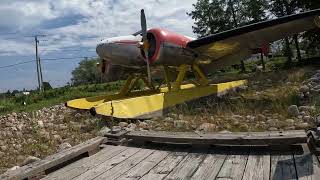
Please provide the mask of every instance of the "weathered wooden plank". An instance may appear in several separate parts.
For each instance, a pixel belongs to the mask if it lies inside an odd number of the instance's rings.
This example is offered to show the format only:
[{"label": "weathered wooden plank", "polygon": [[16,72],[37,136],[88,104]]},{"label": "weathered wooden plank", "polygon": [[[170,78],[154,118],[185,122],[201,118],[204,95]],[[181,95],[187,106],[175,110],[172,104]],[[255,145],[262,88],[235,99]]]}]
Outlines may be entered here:
[{"label": "weathered wooden plank", "polygon": [[51,173],[43,179],[46,180],[66,180],[74,178],[91,169],[95,167],[109,159],[119,154],[128,148],[129,147],[122,146],[118,146],[106,145],[101,151],[94,155],[87,158],[84,158],[73,163],[67,166],[56,171]]},{"label": "weathered wooden plank", "polygon": [[115,179],[119,177],[135,166],[146,158],[150,155],[155,152],[155,150],[147,149],[141,149],[140,151],[133,155],[132,156],[121,163],[110,169],[101,174],[97,177],[94,179],[100,180],[104,180],[106,179],[111,180]]},{"label": "weathered wooden plank", "polygon": [[161,150],[157,150],[145,159],[130,170],[118,178],[120,180],[135,180],[139,179],[146,174],[161,161],[166,157],[168,156],[170,152],[168,151]]},{"label": "weathered wooden plank", "polygon": [[294,164],[293,155],[271,155],[271,164],[270,179],[275,180],[281,180],[292,179],[296,179],[296,172]]},{"label": "weathered wooden plank", "polygon": [[249,155],[246,167],[244,171],[243,180],[258,180],[256,179],[263,180],[269,180],[270,176],[270,154],[255,152],[253,152]]},{"label": "weathered wooden plank", "polygon": [[[206,157],[192,177],[191,179],[194,180],[200,180],[215,179],[215,178],[218,174],[225,160],[227,155],[225,154],[221,154],[220,152],[210,151],[210,152]],[[215,154],[216,153],[218,154]]]},{"label": "weathered wooden plank", "polygon": [[191,132],[131,132],[125,135],[126,138],[132,140],[136,142],[141,141],[147,141],[175,143],[198,144],[217,144],[240,145],[277,145],[305,143],[307,142],[307,137],[305,131],[299,131],[295,131],[275,132],[260,132],[238,133],[232,133],[228,134],[220,133],[213,133],[203,134]]},{"label": "weathered wooden plank", "polygon": [[48,157],[44,159],[27,165],[19,168],[17,170],[8,172],[0,176],[0,179],[8,179],[12,180],[17,179],[24,179],[32,177],[42,173],[49,169],[57,166],[80,155],[93,150],[96,150],[99,146],[105,139],[104,137],[97,137],[83,143],[70,148],[66,150],[53,155]]},{"label": "weathered wooden plank", "polygon": [[220,179],[218,180],[224,179],[241,180],[243,176],[244,170],[245,169],[248,157],[248,153],[247,152],[239,153],[229,152],[231,153],[227,156],[225,161],[220,170],[220,171],[217,176],[216,179]]},{"label": "weathered wooden plank", "polygon": [[306,153],[308,154],[300,155],[294,155],[295,162],[297,173],[298,179],[301,180],[316,180],[320,178],[320,169],[318,160],[316,156],[311,154],[312,153]]},{"label": "weathered wooden plank", "polygon": [[131,148],[133,147],[129,148],[117,155],[107,161],[104,162],[94,168],[87,171],[79,176],[73,179],[83,180],[86,180],[93,179],[96,177],[113,168],[119,164],[132,156],[137,153],[141,151],[141,148]]},{"label": "weathered wooden plank", "polygon": [[145,175],[140,179],[143,180],[161,180],[171,172],[185,157],[188,153],[189,152],[184,151],[182,152],[178,151],[174,151],[171,153],[156,166],[152,169]]},{"label": "weathered wooden plank", "polygon": [[169,180],[184,179],[190,179],[197,170],[199,166],[202,162],[206,156],[205,152],[199,152],[195,151],[190,153],[174,168],[172,172],[168,174],[168,176],[163,179]]}]

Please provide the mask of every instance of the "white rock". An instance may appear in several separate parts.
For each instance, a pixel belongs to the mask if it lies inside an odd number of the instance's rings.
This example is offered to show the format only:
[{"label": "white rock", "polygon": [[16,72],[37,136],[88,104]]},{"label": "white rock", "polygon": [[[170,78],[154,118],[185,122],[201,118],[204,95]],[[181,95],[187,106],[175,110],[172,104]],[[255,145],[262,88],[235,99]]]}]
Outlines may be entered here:
[{"label": "white rock", "polygon": [[0,148],[2,151],[6,151],[8,148],[9,147],[5,145],[1,145],[3,146],[0,146]]},{"label": "white rock", "polygon": [[22,166],[38,161],[42,159],[33,156],[29,156],[22,162],[21,166]]},{"label": "white rock", "polygon": [[304,85],[300,87],[300,92],[306,93],[307,92],[310,90],[308,86]]},{"label": "white rock", "polygon": [[267,119],[267,124],[271,126],[277,126],[279,122],[279,120],[277,119],[269,119],[268,121]]},{"label": "white rock", "polygon": [[271,127],[267,130],[272,131],[278,131],[278,128],[274,127]]},{"label": "white rock", "polygon": [[18,169],[19,168],[21,167],[19,166],[13,166],[13,167],[7,170],[6,172],[14,171]]},{"label": "white rock", "polygon": [[308,114],[304,111],[301,111],[299,114],[302,116],[306,116]]},{"label": "white rock", "polygon": [[315,123],[318,125],[320,125],[320,115],[316,117],[315,118]]},{"label": "white rock", "polygon": [[169,113],[168,116],[169,117],[173,118],[177,118],[178,116],[178,115],[173,113]]},{"label": "white rock", "polygon": [[164,130],[160,127],[158,127],[153,130],[157,131],[162,131]]},{"label": "white rock", "polygon": [[189,123],[187,121],[181,120],[177,120],[175,121],[174,122],[174,127],[178,129],[187,129],[189,127]]},{"label": "white rock", "polygon": [[286,123],[290,126],[294,125],[295,121],[292,119],[286,119]]},{"label": "white rock", "polygon": [[197,129],[198,131],[211,132],[215,131],[216,129],[216,125],[211,123],[204,123],[200,125]]},{"label": "white rock", "polygon": [[60,130],[65,130],[69,128],[65,125],[63,124],[60,124],[59,127]]},{"label": "white rock", "polygon": [[288,112],[291,116],[296,117],[299,115],[299,110],[297,106],[298,105],[292,105],[288,107]]},{"label": "white rock", "polygon": [[126,122],[119,122],[119,124],[118,125],[122,128],[124,128],[128,126],[128,123]]},{"label": "white rock", "polygon": [[17,117],[17,113],[13,112],[11,115],[14,117]]},{"label": "white rock", "polygon": [[239,128],[242,130],[240,131],[248,131],[249,129],[249,128],[248,124],[241,124]]},{"label": "white rock", "polygon": [[232,118],[238,120],[242,120],[240,121],[244,120],[244,117],[239,115],[233,115]]},{"label": "white rock", "polygon": [[63,141],[62,140],[61,136],[57,134],[55,134],[54,136],[53,134],[53,139],[59,142]]},{"label": "white rock", "polygon": [[223,131],[219,131],[219,133],[228,134],[229,134],[233,133],[227,130],[221,130]]},{"label": "white rock", "polygon": [[283,128],[286,130],[295,130],[295,126],[290,126],[288,127]]},{"label": "white rock", "polygon": [[155,123],[153,120],[145,120],[143,121],[149,125],[151,125]]},{"label": "white rock", "polygon": [[44,124],[43,121],[39,120],[38,122],[37,120],[37,123],[40,128],[44,128]]},{"label": "white rock", "polygon": [[247,115],[246,118],[249,122],[254,122],[255,121],[255,117],[250,115]]},{"label": "white rock", "polygon": [[297,125],[297,128],[300,129],[305,129],[310,127],[311,126],[307,123],[301,123]]},{"label": "white rock", "polygon": [[23,124],[18,124],[17,127],[18,130],[21,131],[23,130],[24,126]]},{"label": "white rock", "polygon": [[305,121],[310,121],[311,119],[311,117],[307,115],[308,116],[304,116],[303,119]]},{"label": "white rock", "polygon": [[80,118],[81,116],[81,114],[80,113],[76,113],[75,116],[75,118]]},{"label": "white rock", "polygon": [[314,106],[299,106],[299,111],[301,111],[312,112],[316,110]]},{"label": "white rock", "polygon": [[111,130],[112,135],[113,134],[116,134],[120,132],[121,131],[121,127],[119,126],[113,126]]},{"label": "white rock", "polygon": [[127,127],[127,132],[128,130],[131,131],[135,131],[137,129],[137,125],[133,123],[130,123]]},{"label": "white rock", "polygon": [[111,129],[106,126],[102,128],[98,133],[99,136],[104,136],[109,133],[110,133]]},{"label": "white rock", "polygon": [[239,125],[241,123],[237,120],[232,120],[232,124],[235,126]]},{"label": "white rock", "polygon": [[171,117],[166,117],[164,120],[164,121],[173,122],[173,118]]},{"label": "white rock", "polygon": [[69,143],[65,142],[65,143],[60,144],[58,148],[58,152],[60,152],[67,149],[72,147]]},{"label": "white rock", "polygon": [[257,116],[257,120],[260,121],[265,121],[266,120],[266,116],[262,115],[264,114],[260,114]]},{"label": "white rock", "polygon": [[146,130],[150,128],[149,127],[148,123],[144,122],[140,122],[138,125],[138,127]]}]

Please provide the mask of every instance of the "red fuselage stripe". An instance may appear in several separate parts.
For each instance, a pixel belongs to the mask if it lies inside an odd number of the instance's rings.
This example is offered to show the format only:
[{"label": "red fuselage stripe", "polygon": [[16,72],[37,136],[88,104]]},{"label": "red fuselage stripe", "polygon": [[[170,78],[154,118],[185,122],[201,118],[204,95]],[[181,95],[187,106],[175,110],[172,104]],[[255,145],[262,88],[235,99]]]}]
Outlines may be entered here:
[{"label": "red fuselage stripe", "polygon": [[137,44],[139,41],[125,40],[121,40],[119,41],[115,41],[111,43],[120,44],[131,44],[129,45],[133,44]]}]

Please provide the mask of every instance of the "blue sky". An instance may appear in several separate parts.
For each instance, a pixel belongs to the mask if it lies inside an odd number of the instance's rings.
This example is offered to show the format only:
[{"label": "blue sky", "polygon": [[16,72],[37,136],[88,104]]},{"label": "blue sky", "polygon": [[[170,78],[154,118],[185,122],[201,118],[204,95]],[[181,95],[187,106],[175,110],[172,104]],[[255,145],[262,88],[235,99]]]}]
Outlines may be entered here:
[{"label": "blue sky", "polygon": [[[31,61],[35,59],[35,45],[33,35],[38,34],[47,35],[44,37],[40,37],[39,51],[42,62],[44,80],[49,82],[55,87],[63,86],[70,81],[71,76],[71,72],[77,65],[81,59],[80,57],[96,57],[95,48],[97,42],[104,38],[122,35],[126,35],[140,30],[140,9],[144,7],[147,17],[147,22],[149,27],[159,27],[175,31],[182,34],[190,36],[195,36],[192,32],[193,20],[185,14],[192,10],[192,5],[196,0],[100,0],[0,0],[0,6],[0,92],[16,89],[33,89],[37,87],[36,70],[35,62],[27,63],[22,65],[6,68],[2,68],[4,66],[27,61]],[[53,61],[49,59],[62,58],[68,58],[79,57],[74,59],[66,59],[58,61]]]}]

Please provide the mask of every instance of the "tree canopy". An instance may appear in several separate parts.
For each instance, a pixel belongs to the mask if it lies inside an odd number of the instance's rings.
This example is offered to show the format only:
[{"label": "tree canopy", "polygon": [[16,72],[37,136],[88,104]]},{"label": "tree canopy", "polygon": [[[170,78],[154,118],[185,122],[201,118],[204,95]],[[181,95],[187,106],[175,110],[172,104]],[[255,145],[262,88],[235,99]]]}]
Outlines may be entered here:
[{"label": "tree canopy", "polygon": [[192,27],[194,32],[200,36],[205,36],[211,34],[217,33],[248,24],[258,22],[267,18],[265,10],[268,4],[266,0],[198,0],[194,5],[194,10],[187,14],[192,17],[195,21],[195,26]]},{"label": "tree canopy", "polygon": [[[193,5],[195,9],[188,13],[187,13],[195,22],[192,30],[200,37],[224,31],[248,24],[259,22],[265,20],[292,14],[295,14],[303,11],[320,8],[320,0],[199,0]],[[297,50],[298,58],[301,61],[299,44],[306,52],[315,53],[320,49],[320,30],[316,29],[302,34],[284,38],[283,44],[283,52],[288,58],[288,62],[291,62],[292,53],[291,45],[293,42]]]},{"label": "tree canopy", "polygon": [[82,60],[79,64],[79,66],[72,71],[72,78],[71,80],[73,85],[88,84],[99,83],[100,81],[100,73],[97,69],[97,65],[98,61],[97,59],[84,59],[86,60]]}]

